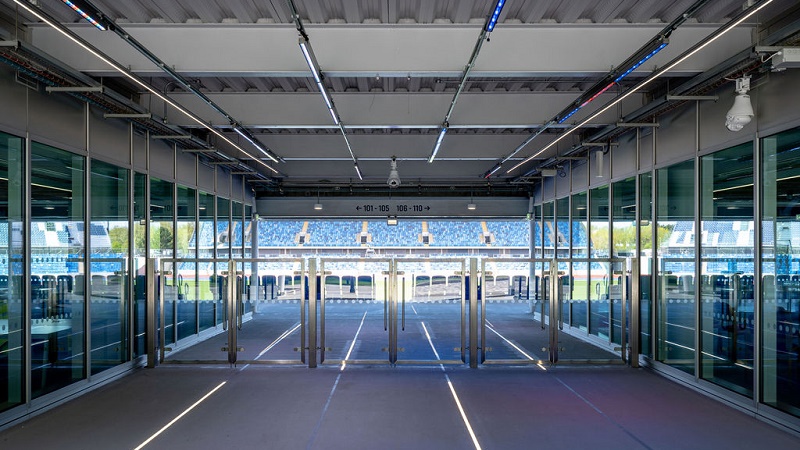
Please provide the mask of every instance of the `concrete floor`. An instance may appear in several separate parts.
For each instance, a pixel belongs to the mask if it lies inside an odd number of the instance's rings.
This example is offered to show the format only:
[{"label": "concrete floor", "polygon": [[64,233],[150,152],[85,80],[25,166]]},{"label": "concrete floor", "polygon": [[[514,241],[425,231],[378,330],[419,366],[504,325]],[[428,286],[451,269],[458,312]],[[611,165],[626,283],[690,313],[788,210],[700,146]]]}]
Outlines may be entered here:
[{"label": "concrete floor", "polygon": [[[401,366],[323,367],[312,369],[295,367],[251,366],[232,368],[225,366],[161,366],[155,369],[143,369],[0,433],[0,448],[107,449],[135,449],[215,388],[222,386],[143,447],[149,449],[476,449],[586,449],[779,449],[800,448],[800,438],[645,370],[623,367],[557,367],[546,370],[536,367],[485,367],[481,369]],[[464,412],[462,417],[452,391],[456,393]],[[464,420],[474,429],[474,442]]]}]

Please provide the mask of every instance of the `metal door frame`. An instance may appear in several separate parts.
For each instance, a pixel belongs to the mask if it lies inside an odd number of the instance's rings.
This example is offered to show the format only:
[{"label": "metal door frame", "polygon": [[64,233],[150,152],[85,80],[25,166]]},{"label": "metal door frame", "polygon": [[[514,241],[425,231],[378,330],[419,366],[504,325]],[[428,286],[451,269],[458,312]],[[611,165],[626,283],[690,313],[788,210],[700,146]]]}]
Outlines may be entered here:
[{"label": "metal door frame", "polygon": [[[467,258],[337,258],[319,258],[319,277],[320,281],[319,312],[319,363],[332,365],[345,364],[386,364],[393,365],[464,364],[466,360],[467,339],[466,296],[467,289],[474,292],[471,297],[471,316],[477,310],[477,282],[474,276],[470,278],[470,287],[466,284],[467,276],[476,270],[467,270]],[[405,299],[399,287],[399,279],[404,273],[398,270],[398,265],[415,262],[446,263],[461,263],[460,274],[461,278],[461,360],[403,360],[398,358],[398,352],[402,350],[398,346],[398,331],[404,330],[405,314]],[[338,360],[327,359],[325,353],[330,349],[326,347],[326,333],[324,280],[327,275],[333,273],[326,270],[325,263],[350,263],[362,262],[385,263],[389,267],[379,274],[385,276],[384,330],[387,334],[387,345],[384,349],[389,356],[384,360],[360,360],[356,359]],[[476,361],[477,348],[474,339],[470,339],[470,361]],[[470,318],[470,324],[476,324],[477,320]],[[477,265],[475,258],[471,258],[472,264]],[[316,330],[315,326],[308,325],[310,330]],[[309,312],[310,320],[315,315]]]},{"label": "metal door frame", "polygon": [[[548,360],[550,364],[563,363],[596,363],[600,364],[615,363],[630,363],[634,359],[638,364],[639,350],[630,348],[628,334],[633,342],[638,344],[639,320],[628,320],[627,311],[630,294],[639,293],[639,282],[636,270],[631,270],[639,264],[638,258],[571,258],[567,259],[549,258],[484,258],[481,267],[481,286],[485,286],[486,275],[490,273],[485,269],[488,263],[515,263],[542,264],[542,269],[535,270],[534,274],[542,274],[539,289],[543,297],[540,316],[542,328],[548,327]],[[620,346],[617,350],[620,354],[620,358],[592,360],[561,360],[559,352],[564,349],[559,347],[558,343],[560,332],[592,343],[591,335],[586,331],[585,337],[579,333],[570,333],[564,330],[563,317],[564,302],[562,300],[563,288],[560,278],[559,263],[566,263],[570,265],[569,275],[572,276],[571,267],[574,262],[584,262],[589,265],[594,262],[625,265],[626,269],[619,271],[612,269],[612,273],[624,277],[620,290],[621,312],[621,327]],[[486,361],[486,305],[485,296],[481,295],[481,304],[480,329],[481,348],[480,362],[486,364],[540,364],[544,362],[540,360],[500,360]],[[613,311],[612,300],[609,295],[609,329],[608,346],[613,348]],[[631,314],[638,317],[638,301],[632,301],[631,306]],[[587,311],[591,311],[590,301],[587,297]],[[545,316],[545,301],[550,308]],[[592,270],[587,266],[589,276]],[[529,274],[529,287],[532,280]],[[549,264],[549,268],[543,268]]]},{"label": "metal door frame", "polygon": [[166,360],[166,353],[173,350],[166,345],[165,302],[165,283],[169,280],[164,276],[165,266],[171,264],[174,273],[180,263],[214,264],[214,276],[220,275],[224,272],[217,268],[217,264],[227,264],[229,275],[232,267],[237,275],[245,271],[238,268],[238,264],[269,262],[300,263],[300,270],[293,275],[300,274],[304,281],[301,285],[300,300],[300,347],[295,349],[300,352],[300,364],[306,364],[306,353],[309,349],[306,345],[306,265],[306,258],[174,258],[148,258],[148,297],[155,300],[147,302],[148,328],[148,337],[153,336],[153,342],[148,342],[148,348],[154,351],[152,367],[157,364],[227,364],[234,365],[238,363],[257,364],[298,364],[298,360],[238,360],[238,353],[245,350],[238,345],[238,333],[242,328],[244,320],[244,311],[242,298],[244,283],[229,283],[229,276],[224,278],[225,288],[219,291],[221,295],[223,320],[219,324],[215,318],[213,327],[179,341],[175,339],[172,345],[180,347],[193,345],[222,333],[227,333],[226,345],[220,349],[227,353],[227,358],[221,359],[184,361],[178,360]]}]

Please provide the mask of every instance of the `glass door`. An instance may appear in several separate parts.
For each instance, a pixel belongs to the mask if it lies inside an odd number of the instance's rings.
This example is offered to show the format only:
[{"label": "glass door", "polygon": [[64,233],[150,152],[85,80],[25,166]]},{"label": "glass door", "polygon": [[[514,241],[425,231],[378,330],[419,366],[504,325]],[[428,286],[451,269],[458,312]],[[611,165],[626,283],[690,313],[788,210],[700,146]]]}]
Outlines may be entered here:
[{"label": "glass door", "polygon": [[397,346],[396,363],[406,363],[463,364],[466,360],[466,298],[467,286],[466,263],[464,259],[398,259],[394,261],[396,282],[392,302]]},{"label": "glass door", "polygon": [[540,364],[549,360],[550,343],[551,283],[551,261],[538,259],[483,259],[481,267],[480,296],[481,306],[481,327],[480,362],[487,364],[512,364],[527,363]]},{"label": "glass door", "polygon": [[[627,307],[631,283],[630,273],[625,268],[625,259],[573,259],[566,261],[529,259],[487,259],[482,261],[481,296],[481,361],[488,364],[549,363],[621,363],[629,334],[629,311]],[[614,332],[616,343],[608,333],[602,338],[588,334],[586,324],[592,321]],[[595,293],[596,301],[589,301],[589,292]]]},{"label": "glass door", "polygon": [[319,265],[320,299],[319,303],[320,319],[319,332],[320,364],[344,364],[348,363],[379,364],[391,362],[393,350],[390,341],[390,326],[394,326],[392,320],[396,313],[396,306],[389,303],[394,291],[393,264],[391,259],[373,259],[321,259]]},{"label": "glass door", "polygon": [[159,266],[159,311],[161,362],[166,363],[245,363],[300,364],[305,362],[305,315],[307,286],[304,259],[256,259],[232,261],[212,259],[161,259]]}]

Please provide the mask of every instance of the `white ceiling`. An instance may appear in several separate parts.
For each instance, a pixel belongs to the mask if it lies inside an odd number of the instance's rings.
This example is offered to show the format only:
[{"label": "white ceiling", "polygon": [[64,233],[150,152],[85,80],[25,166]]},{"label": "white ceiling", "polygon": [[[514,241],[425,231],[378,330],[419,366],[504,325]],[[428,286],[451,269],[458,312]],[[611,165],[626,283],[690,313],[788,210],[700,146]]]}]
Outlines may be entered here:
[{"label": "white ceiling", "polygon": [[[403,184],[417,188],[453,186],[460,190],[482,189],[488,182],[481,176],[515,151],[525,141],[696,2],[687,0],[508,0],[489,40],[485,42],[450,118],[450,128],[434,163],[427,162],[461,77],[495,1],[489,0],[295,0],[296,7],[365,178],[360,182],[341,132],[331,119],[300,50],[296,28],[285,0],[94,0],[90,2],[227,112],[285,162],[271,163],[283,176],[259,185],[260,195],[348,185],[376,189],[385,183],[391,157],[396,155]],[[742,10],[743,0],[710,1],[670,35],[669,46],[565,123],[542,133],[510,159],[489,181],[499,188],[519,189],[519,177],[638,109],[653,98],[650,92],[637,93],[536,159],[509,173],[506,169],[538,151],[575,123],[706,37]],[[185,90],[115,33],[97,31],[59,0],[37,0],[39,8],[114,59],[245,147],[250,145],[227,127],[227,120],[198,97]],[[0,0],[6,23],[26,22],[30,43],[87,75],[136,91],[139,103],[178,126],[197,131],[198,124],[165,107],[156,97],[122,79],[113,69],[15,5],[13,0]],[[797,15],[797,1],[776,0],[755,17],[665,75],[673,86],[690,81],[750,47],[755,24],[769,22],[788,10]],[[649,92],[666,89],[659,82]]]}]

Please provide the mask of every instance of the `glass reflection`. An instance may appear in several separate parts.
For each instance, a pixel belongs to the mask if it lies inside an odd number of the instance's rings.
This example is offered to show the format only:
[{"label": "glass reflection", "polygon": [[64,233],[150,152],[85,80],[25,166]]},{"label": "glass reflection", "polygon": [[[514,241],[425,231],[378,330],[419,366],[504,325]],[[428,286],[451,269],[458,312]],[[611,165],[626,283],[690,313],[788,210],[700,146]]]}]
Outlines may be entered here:
[{"label": "glass reflection", "polygon": [[694,161],[687,161],[657,171],[657,202],[656,206],[657,224],[658,302],[657,318],[658,328],[657,359],[686,372],[693,374],[695,369],[695,295],[694,208],[695,202]]},{"label": "glass reflection", "polygon": [[703,187],[701,191],[701,324],[702,366],[701,377],[748,396],[752,396],[754,349],[754,279],[753,158],[752,142],[701,157],[701,180]]},{"label": "glass reflection", "polygon": [[20,262],[23,251],[22,231],[23,227],[22,213],[24,205],[23,172],[23,139],[0,132],[0,412],[24,403],[24,358],[25,354],[23,304],[22,300],[24,287],[22,266]]},{"label": "glass reflection", "polygon": [[108,369],[128,360],[129,338],[128,301],[129,271],[128,267],[129,217],[128,207],[129,184],[128,171],[99,161],[92,161],[91,170],[91,194],[90,261],[91,287],[90,291],[91,367],[92,375]]},{"label": "glass reflection", "polygon": [[[85,240],[93,237],[92,231],[84,229],[85,179],[84,158],[43,144],[33,143],[31,150],[31,165],[30,277],[31,385],[32,398],[36,398],[85,378],[85,289],[88,285],[85,278]],[[108,240],[107,231],[96,230],[98,238]]]},{"label": "glass reflection", "polygon": [[762,348],[762,359],[761,396],[764,403],[800,417],[800,323],[800,222],[800,137],[800,127],[762,140],[763,173],[762,272],[761,324]]}]

